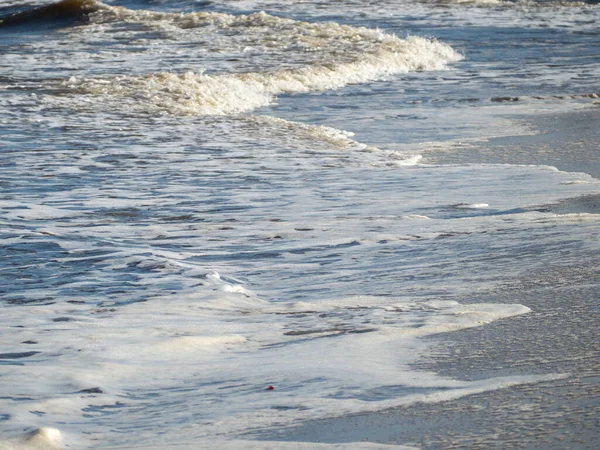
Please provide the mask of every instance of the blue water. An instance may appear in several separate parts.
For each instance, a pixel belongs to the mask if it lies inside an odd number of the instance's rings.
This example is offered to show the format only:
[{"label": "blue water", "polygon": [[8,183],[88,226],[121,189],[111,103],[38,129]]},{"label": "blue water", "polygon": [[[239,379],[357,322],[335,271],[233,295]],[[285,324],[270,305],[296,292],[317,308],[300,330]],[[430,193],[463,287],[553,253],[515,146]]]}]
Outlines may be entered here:
[{"label": "blue water", "polygon": [[[518,297],[510,304],[469,303],[521,283],[554,283],[544,275],[544,268],[595,265],[598,252],[598,212],[592,206],[600,191],[600,182],[585,171],[569,172],[546,161],[568,160],[568,149],[540,143],[535,154],[514,145],[489,147],[491,141],[519,135],[536,147],[539,117],[593,113],[597,110],[599,65],[598,7],[592,3],[502,2],[492,5],[451,2],[284,2],[260,1],[110,2],[88,17],[44,16],[0,28],[0,303],[3,313],[0,349],[0,429],[7,446],[35,445],[22,434],[41,427],[59,429],[64,443],[75,448],[185,444],[198,448],[247,448],[249,441],[233,442],[251,430],[452,398],[578,374],[503,371],[509,375],[474,382],[418,371],[413,363],[432,354],[423,338],[529,313]],[[30,10],[34,3],[11,2],[1,13]],[[594,145],[576,149],[579,158],[597,161]],[[57,442],[57,434],[42,434],[48,443]]]}]

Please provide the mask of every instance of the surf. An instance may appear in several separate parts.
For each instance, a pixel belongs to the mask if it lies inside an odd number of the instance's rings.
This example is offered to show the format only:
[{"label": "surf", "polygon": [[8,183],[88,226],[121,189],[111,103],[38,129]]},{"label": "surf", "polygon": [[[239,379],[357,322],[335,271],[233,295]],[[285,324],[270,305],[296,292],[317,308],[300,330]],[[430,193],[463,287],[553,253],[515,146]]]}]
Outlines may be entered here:
[{"label": "surf", "polygon": [[[70,94],[85,96],[85,102],[100,97],[104,105],[107,100],[130,106],[137,111],[160,112],[177,115],[223,115],[244,113],[272,104],[278,96],[340,89],[346,86],[383,79],[397,74],[418,71],[446,70],[449,64],[462,60],[462,55],[446,44],[433,39],[415,36],[404,39],[376,30],[333,23],[311,23],[278,17],[262,12],[246,15],[205,12],[181,14],[131,10],[120,7],[104,6],[88,16],[91,22],[100,31],[125,23],[138,25],[160,32],[161,39],[185,40],[202,42],[202,47],[192,48],[188,57],[188,65],[197,67],[182,73],[174,71],[95,77],[71,77],[56,88],[62,92],[66,88]],[[217,72],[211,67],[215,62],[204,58],[208,51],[213,59],[235,54],[241,65],[248,65],[259,54],[267,66],[261,70],[243,70],[226,73]]]}]

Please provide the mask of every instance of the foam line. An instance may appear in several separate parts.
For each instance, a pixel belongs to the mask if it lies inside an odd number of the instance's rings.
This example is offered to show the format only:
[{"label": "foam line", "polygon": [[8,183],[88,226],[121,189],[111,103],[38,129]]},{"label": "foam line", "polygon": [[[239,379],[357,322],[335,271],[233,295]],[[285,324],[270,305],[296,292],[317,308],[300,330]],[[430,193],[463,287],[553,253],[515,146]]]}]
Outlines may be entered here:
[{"label": "foam line", "polygon": [[288,61],[293,61],[297,67],[273,71],[217,74],[204,74],[201,70],[182,73],[159,73],[111,77],[83,78],[70,77],[61,87],[76,93],[102,97],[128,103],[134,108],[153,112],[162,111],[170,114],[193,115],[225,115],[247,112],[271,104],[277,95],[313,92],[338,89],[348,85],[381,79],[394,74],[427,70],[444,70],[450,62],[459,61],[463,57],[449,46],[432,39],[413,37],[402,39],[380,31],[331,23],[317,24],[281,18],[263,13],[237,16],[219,13],[171,14],[104,6],[90,16],[96,25],[121,21],[139,23],[149,27],[174,27],[179,31],[191,29],[208,33],[216,39],[228,33],[234,36],[222,44],[223,50],[229,46],[238,50],[260,47],[267,53],[278,52]]}]

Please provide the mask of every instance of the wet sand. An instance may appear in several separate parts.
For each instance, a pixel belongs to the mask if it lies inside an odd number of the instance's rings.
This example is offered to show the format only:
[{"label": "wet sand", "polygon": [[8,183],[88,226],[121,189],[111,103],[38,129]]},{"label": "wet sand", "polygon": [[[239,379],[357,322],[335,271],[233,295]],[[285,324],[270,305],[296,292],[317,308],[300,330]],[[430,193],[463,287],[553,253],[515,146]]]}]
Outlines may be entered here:
[{"label": "wet sand", "polygon": [[[270,440],[333,443],[366,441],[387,444],[413,445],[425,449],[481,449],[498,448],[549,449],[596,449],[600,440],[600,344],[598,338],[600,327],[600,258],[583,249],[573,249],[573,255],[559,265],[545,266],[536,273],[528,273],[490,292],[468,298],[460,298],[461,303],[519,303],[532,308],[531,313],[478,327],[430,338],[434,348],[433,356],[419,362],[418,368],[461,379],[470,380],[509,375],[545,374],[566,374],[562,380],[520,386],[473,395],[437,404],[421,404],[379,412],[302,423],[291,429],[258,431],[248,438]],[[600,179],[600,107],[594,106],[567,114],[541,116],[532,124],[541,134],[493,139],[479,146],[451,154],[428,155],[441,163],[480,162],[552,165],[564,171],[582,171]],[[600,196],[588,196],[562,202],[548,208],[557,213],[600,213]],[[581,252],[581,262],[577,262],[577,252]]]},{"label": "wet sand", "polygon": [[495,298],[493,302],[516,300],[532,308],[533,312],[524,316],[496,322],[479,328],[446,334],[436,349],[438,354],[429,361],[423,361],[418,368],[464,379],[475,379],[515,374],[547,373],[566,374],[566,378],[557,381],[526,385],[464,397],[460,399],[436,404],[422,404],[376,413],[309,422],[292,429],[260,433],[261,438],[335,443],[340,442],[367,441],[380,443],[412,445],[426,449],[493,448],[558,449],[566,448],[595,449],[600,441],[600,353],[598,346],[597,332],[600,322],[597,305],[600,284],[578,285],[559,288],[543,287],[527,289],[518,296],[509,294]]},{"label": "wet sand", "polygon": [[575,111],[567,113],[543,114],[534,118],[514,117],[515,122],[524,123],[537,134],[493,138],[488,141],[465,147],[459,147],[447,152],[423,152],[429,162],[445,164],[458,164],[475,163],[498,164],[550,165],[567,172],[585,172],[600,180],[600,102],[592,102]]}]

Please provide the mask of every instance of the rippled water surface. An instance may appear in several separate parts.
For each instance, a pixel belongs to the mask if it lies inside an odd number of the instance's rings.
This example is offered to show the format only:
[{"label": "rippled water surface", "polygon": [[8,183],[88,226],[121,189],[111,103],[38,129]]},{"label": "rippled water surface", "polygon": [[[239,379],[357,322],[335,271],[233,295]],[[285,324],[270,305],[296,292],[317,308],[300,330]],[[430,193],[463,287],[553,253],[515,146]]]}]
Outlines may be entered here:
[{"label": "rippled water surface", "polygon": [[[0,10],[0,254],[0,406],[1,449],[65,444],[72,448],[191,445],[197,448],[270,448],[247,440],[248,433],[309,420],[378,412],[423,402],[435,403],[471,395],[577,376],[558,369],[552,371],[503,369],[502,374],[474,380],[427,371],[416,364],[431,355],[432,342],[454,332],[530,313],[530,307],[498,293],[517,283],[561,283],[547,268],[592,267],[598,262],[598,182],[595,169],[567,172],[573,161],[597,161],[597,147],[535,141],[538,117],[596,113],[600,67],[599,10],[596,2],[488,1],[282,2],[274,0],[61,2],[60,8],[49,3],[9,1]],[[565,269],[580,284],[596,286],[593,272]],[[532,139],[531,152],[501,139],[512,136]],[[504,344],[489,342],[495,352]]]}]

